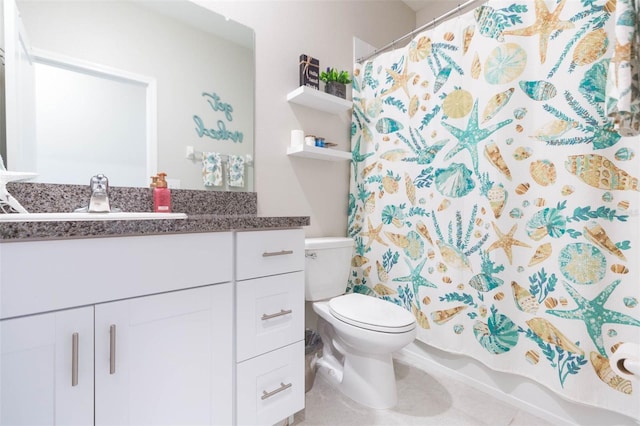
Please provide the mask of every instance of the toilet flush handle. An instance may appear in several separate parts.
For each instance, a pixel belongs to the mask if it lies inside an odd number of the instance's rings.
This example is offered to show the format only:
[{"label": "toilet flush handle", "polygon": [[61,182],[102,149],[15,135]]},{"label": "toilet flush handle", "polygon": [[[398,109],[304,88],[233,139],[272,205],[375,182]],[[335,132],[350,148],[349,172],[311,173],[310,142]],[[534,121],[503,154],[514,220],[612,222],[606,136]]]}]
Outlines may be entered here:
[{"label": "toilet flush handle", "polygon": [[305,257],[308,258],[315,259],[313,260],[317,259],[317,253],[315,252],[307,252],[306,254],[305,252]]}]

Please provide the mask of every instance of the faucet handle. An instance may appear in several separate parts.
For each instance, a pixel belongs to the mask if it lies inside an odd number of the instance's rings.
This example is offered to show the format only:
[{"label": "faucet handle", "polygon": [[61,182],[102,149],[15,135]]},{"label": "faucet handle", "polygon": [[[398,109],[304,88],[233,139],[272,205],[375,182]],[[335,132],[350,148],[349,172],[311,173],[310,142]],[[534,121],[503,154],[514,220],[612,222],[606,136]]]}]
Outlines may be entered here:
[{"label": "faucet handle", "polygon": [[106,176],[102,174],[97,174],[90,179],[90,187],[91,193],[88,208],[88,212],[98,212],[102,213],[111,211],[108,190],[108,180]]},{"label": "faucet handle", "polygon": [[108,178],[103,174],[98,174],[94,176],[93,176],[90,181],[90,187],[92,192],[99,191],[108,191]]}]

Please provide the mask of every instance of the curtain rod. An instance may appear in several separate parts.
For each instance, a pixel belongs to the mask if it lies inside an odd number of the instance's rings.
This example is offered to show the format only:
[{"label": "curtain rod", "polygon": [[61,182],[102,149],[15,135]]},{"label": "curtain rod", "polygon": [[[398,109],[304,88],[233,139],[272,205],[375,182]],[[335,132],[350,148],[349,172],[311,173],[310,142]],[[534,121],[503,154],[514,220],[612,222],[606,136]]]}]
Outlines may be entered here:
[{"label": "curtain rod", "polygon": [[485,2],[488,0],[469,0],[464,3],[449,11],[427,23],[417,28],[403,36],[380,48],[375,50],[371,53],[360,58],[355,62],[361,63],[394,46],[398,42],[407,38],[411,37],[417,33],[425,30],[438,24],[442,21],[457,13],[458,13],[476,3]]}]

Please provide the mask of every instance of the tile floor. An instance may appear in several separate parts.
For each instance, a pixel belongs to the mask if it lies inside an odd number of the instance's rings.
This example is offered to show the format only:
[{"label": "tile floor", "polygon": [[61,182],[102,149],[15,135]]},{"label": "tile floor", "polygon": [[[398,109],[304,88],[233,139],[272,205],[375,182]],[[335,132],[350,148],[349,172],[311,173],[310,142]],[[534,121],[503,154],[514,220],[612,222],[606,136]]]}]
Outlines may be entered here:
[{"label": "tile floor", "polygon": [[306,409],[295,416],[294,425],[308,426],[312,425],[341,426],[403,425],[508,426],[547,426],[551,423],[515,408],[467,385],[447,377],[428,373],[400,361],[395,361],[395,369],[397,380],[399,404],[391,410],[372,410],[358,404],[333,389],[321,376],[317,376],[313,387],[306,395]]}]

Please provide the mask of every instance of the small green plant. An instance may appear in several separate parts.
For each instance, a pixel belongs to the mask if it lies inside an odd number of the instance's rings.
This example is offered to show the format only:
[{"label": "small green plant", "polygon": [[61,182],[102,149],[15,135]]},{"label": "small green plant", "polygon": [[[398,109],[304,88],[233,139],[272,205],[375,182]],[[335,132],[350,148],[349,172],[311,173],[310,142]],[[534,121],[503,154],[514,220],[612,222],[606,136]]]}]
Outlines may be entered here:
[{"label": "small green plant", "polygon": [[326,83],[332,82],[336,82],[344,84],[348,84],[351,83],[350,74],[346,71],[342,71],[338,72],[335,68],[328,67],[327,70],[320,73],[320,80]]}]

